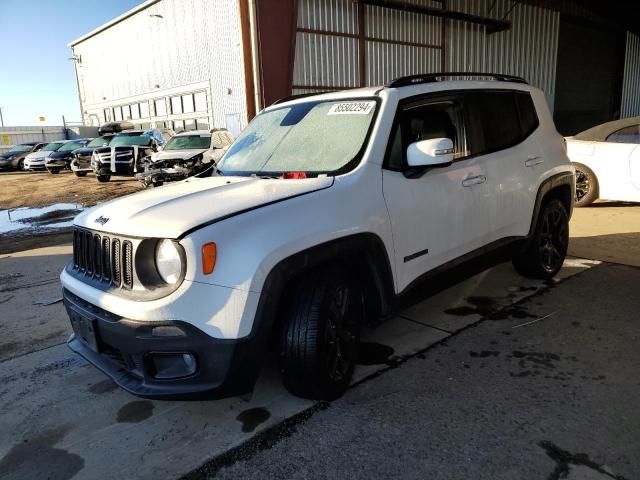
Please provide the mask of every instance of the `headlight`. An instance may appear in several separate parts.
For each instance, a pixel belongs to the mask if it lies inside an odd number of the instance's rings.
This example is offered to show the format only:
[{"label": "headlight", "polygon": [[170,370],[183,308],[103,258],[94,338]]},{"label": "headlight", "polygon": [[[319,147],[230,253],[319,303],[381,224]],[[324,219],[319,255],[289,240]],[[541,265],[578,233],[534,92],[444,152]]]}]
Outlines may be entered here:
[{"label": "headlight", "polygon": [[182,258],[178,249],[178,248],[173,241],[165,239],[157,243],[155,254],[155,262],[158,273],[164,282],[170,285],[174,285],[180,280],[182,273]]}]

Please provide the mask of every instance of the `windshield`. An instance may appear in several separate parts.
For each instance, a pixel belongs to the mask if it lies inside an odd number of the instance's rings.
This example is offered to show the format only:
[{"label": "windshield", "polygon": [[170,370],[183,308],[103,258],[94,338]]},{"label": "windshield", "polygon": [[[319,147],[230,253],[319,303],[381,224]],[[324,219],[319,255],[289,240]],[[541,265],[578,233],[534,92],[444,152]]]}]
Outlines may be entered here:
[{"label": "windshield", "polygon": [[11,148],[8,152],[9,153],[14,153],[31,151],[33,147],[33,145],[25,145],[19,144],[21,145],[16,145]]},{"label": "windshield", "polygon": [[82,147],[82,143],[80,142],[69,142],[64,144],[62,144],[64,145],[57,150],[57,151],[62,152],[67,152],[75,150]]},{"label": "windshield", "polygon": [[63,143],[57,142],[53,142],[55,143],[49,143],[44,146],[41,150],[44,151],[56,151],[62,147]]},{"label": "windshield", "polygon": [[94,148],[110,145],[109,144],[111,140],[111,137],[99,137],[94,139],[85,146],[90,147]]},{"label": "windshield", "polygon": [[135,145],[142,146],[148,146],[151,144],[152,138],[146,135],[117,135],[111,140],[110,146],[114,147],[119,146],[131,146]]},{"label": "windshield", "polygon": [[208,149],[210,146],[211,139],[210,135],[202,134],[204,135],[197,135],[177,136],[173,137],[169,140],[163,150],[176,150],[199,149]]},{"label": "windshield", "polygon": [[350,163],[358,154],[362,148],[371,124],[376,108],[376,101],[372,99],[363,99],[355,101],[308,102],[265,112],[257,116],[241,134],[222,159],[219,168],[224,174],[261,174],[272,175],[287,172],[304,172],[314,174],[335,172]]}]

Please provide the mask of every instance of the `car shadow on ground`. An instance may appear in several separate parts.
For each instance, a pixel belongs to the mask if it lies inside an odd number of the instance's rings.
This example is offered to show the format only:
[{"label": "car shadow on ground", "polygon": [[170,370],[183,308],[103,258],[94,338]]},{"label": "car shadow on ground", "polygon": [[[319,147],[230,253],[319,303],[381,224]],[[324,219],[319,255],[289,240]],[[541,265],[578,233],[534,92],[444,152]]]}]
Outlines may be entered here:
[{"label": "car shadow on ground", "polygon": [[620,233],[579,237],[571,237],[569,245],[569,253],[573,256],[595,260],[606,261],[612,263],[624,264],[637,267],[640,267],[640,232],[628,232],[624,233]]}]

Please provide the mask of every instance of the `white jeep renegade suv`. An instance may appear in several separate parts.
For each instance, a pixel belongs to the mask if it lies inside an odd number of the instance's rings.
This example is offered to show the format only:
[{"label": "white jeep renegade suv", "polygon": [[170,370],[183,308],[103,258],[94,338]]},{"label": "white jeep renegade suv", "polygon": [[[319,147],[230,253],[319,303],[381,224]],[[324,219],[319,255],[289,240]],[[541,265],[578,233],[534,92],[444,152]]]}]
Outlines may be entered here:
[{"label": "white jeep renegade suv", "polygon": [[148,398],[212,398],[251,392],[268,346],[278,351],[284,383],[291,392],[304,397],[330,399],[339,396],[348,386],[356,360],[360,328],[366,320],[389,316],[398,297],[418,281],[495,248],[512,245],[514,267],[523,275],[548,279],[559,271],[567,251],[569,218],[574,196],[574,170],[567,158],[563,138],[557,133],[542,93],[517,77],[481,73],[486,81],[441,81],[462,74],[433,74],[401,78],[385,86],[287,99],[264,110],[249,124],[208,178],[195,178],[108,202],[83,213],[75,219],[73,260],[61,274],[65,303],[74,331],[68,345],[131,393]]}]

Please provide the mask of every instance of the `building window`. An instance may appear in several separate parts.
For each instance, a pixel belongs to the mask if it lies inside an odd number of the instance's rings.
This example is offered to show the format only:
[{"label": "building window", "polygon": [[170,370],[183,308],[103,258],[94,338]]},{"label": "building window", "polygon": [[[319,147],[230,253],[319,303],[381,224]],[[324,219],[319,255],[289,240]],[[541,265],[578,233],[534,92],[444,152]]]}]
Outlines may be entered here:
[{"label": "building window", "polygon": [[167,114],[166,102],[164,98],[160,99],[158,99],[154,101],[156,116],[166,116]]},{"label": "building window", "polygon": [[206,118],[201,118],[196,120],[197,128],[199,130],[209,130],[209,126],[208,119]]},{"label": "building window", "polygon": [[140,111],[139,104],[133,104],[130,106],[131,110],[131,118],[134,119],[139,119],[140,117]]},{"label": "building window", "polygon": [[106,122],[110,122],[112,118],[111,114],[111,110],[109,109],[104,109],[104,121]]},{"label": "building window", "polygon": [[150,116],[149,104],[148,101],[145,101],[139,104],[140,112],[140,118],[149,118]]},{"label": "building window", "polygon": [[196,121],[194,120],[185,120],[184,125],[185,123],[185,130],[196,130]]},{"label": "building window", "polygon": [[120,106],[116,107],[114,107],[113,110],[114,114],[113,117],[115,121],[122,121],[123,119],[122,114],[122,110]]},{"label": "building window", "polygon": [[194,111],[194,101],[193,94],[189,94],[187,95],[183,95],[182,98],[183,109],[183,113],[193,113]]},{"label": "building window", "polygon": [[146,130],[151,129],[151,123],[147,122],[142,122],[140,126],[141,129]]},{"label": "building window", "polygon": [[174,114],[179,114],[183,113],[182,106],[182,100],[180,96],[170,97],[171,107],[171,113]]},{"label": "building window", "polygon": [[198,112],[203,112],[207,111],[207,103],[206,92],[199,92],[194,94],[195,107],[195,111]]},{"label": "building window", "polygon": [[130,105],[126,105],[122,107],[122,113],[123,119],[128,120],[132,119]]},{"label": "building window", "polygon": [[180,120],[176,120],[172,122],[172,129],[177,133],[184,131],[184,121]]}]

